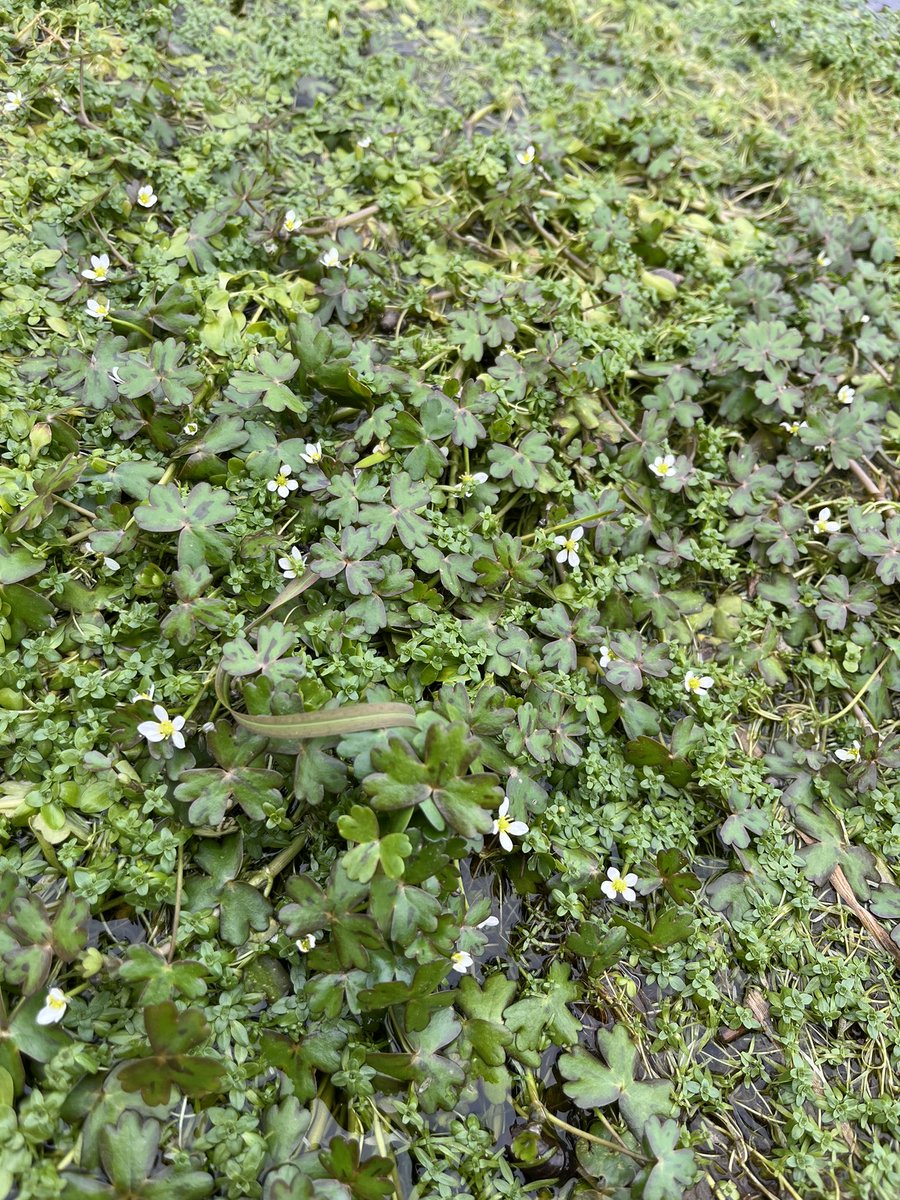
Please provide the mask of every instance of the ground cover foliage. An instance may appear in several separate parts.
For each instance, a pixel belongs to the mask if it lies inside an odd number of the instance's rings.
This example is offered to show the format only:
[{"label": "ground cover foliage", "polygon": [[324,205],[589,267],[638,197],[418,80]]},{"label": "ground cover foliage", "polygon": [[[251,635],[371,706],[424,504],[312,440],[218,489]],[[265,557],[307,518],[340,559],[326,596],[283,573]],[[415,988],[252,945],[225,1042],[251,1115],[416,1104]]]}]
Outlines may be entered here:
[{"label": "ground cover foliage", "polygon": [[0,1196],[376,1200],[381,1197],[891,1197],[900,1187],[897,996],[900,925],[897,720],[900,434],[895,388],[897,211],[890,136],[896,125],[897,18],[830,3],[332,3],[82,3],[7,5],[4,14],[0,457],[0,912]]}]

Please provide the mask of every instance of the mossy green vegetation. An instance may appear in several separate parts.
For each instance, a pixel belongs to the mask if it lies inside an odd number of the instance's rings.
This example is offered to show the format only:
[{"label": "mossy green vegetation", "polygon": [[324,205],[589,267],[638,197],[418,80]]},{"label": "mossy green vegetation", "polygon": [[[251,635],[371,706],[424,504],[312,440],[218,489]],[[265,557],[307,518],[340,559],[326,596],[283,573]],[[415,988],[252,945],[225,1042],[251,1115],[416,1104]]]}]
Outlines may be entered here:
[{"label": "mossy green vegetation", "polygon": [[132,4],[89,0],[4,11],[0,287],[0,1196],[323,1200],[828,1198],[890,1200],[900,1185],[898,1054],[900,691],[900,416],[897,404],[897,16],[816,0],[584,3],[340,2]]}]

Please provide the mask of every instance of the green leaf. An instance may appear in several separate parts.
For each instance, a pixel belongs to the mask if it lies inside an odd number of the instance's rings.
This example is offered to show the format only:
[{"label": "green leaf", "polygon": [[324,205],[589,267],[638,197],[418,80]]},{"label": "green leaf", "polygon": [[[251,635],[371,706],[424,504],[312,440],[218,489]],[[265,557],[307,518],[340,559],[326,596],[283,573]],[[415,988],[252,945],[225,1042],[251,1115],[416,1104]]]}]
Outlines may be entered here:
[{"label": "green leaf", "polygon": [[637,1051],[623,1025],[616,1025],[611,1030],[601,1029],[597,1035],[597,1045],[606,1062],[606,1066],[580,1046],[559,1059],[559,1068],[565,1080],[563,1091],[581,1108],[604,1107],[617,1101],[622,1116],[636,1134],[641,1135],[652,1117],[669,1117],[672,1110],[670,1083],[663,1081],[643,1081],[635,1079],[634,1072]]}]

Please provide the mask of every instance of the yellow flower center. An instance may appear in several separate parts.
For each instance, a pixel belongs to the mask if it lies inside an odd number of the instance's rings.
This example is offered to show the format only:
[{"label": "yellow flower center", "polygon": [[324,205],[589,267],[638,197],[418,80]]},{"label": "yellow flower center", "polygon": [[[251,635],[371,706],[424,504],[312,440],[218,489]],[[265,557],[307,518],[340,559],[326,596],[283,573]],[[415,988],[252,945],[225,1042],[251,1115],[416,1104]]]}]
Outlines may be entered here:
[{"label": "yellow flower center", "polygon": [[46,1007],[54,1011],[66,1010],[67,1003],[64,997],[48,996],[46,1000]]},{"label": "yellow flower center", "polygon": [[667,475],[670,470],[669,464],[663,462],[659,463],[657,468],[660,475]]},{"label": "yellow flower center", "polygon": [[698,677],[693,677],[688,679],[688,686],[691,690],[695,691],[699,689],[700,685],[700,681]]},{"label": "yellow flower center", "polygon": [[159,725],[159,731],[163,738],[169,738],[174,734],[175,730],[174,723],[170,720],[162,720]]},{"label": "yellow flower center", "polygon": [[568,552],[576,551],[578,545],[577,541],[572,538],[568,538],[565,542],[565,547]]},{"label": "yellow flower center", "polygon": [[613,890],[617,893],[624,893],[627,889],[627,884],[623,876],[611,881]]},{"label": "yellow flower center", "polygon": [[508,816],[504,815],[497,818],[497,823],[498,833],[508,833],[512,822]]},{"label": "yellow flower center", "polygon": [[286,486],[287,482],[287,477],[283,474],[279,473],[275,478],[275,483],[280,487]]},{"label": "yellow flower center", "polygon": [[451,962],[455,965],[459,965],[463,960],[463,956],[462,952],[454,952],[451,956]]}]

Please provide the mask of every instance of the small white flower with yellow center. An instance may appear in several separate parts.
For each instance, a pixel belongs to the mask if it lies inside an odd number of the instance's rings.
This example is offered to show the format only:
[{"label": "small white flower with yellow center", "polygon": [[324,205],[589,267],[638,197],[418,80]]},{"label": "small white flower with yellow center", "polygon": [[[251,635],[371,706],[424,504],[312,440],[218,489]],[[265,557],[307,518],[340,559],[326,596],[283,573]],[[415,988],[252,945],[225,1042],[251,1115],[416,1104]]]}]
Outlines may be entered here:
[{"label": "small white flower with yellow center", "polygon": [[460,974],[466,974],[473,965],[474,961],[471,955],[467,952],[458,950],[450,956],[451,965],[451,969]]},{"label": "small white flower with yellow center", "polygon": [[38,1025],[45,1026],[56,1024],[62,1020],[67,1010],[67,1000],[62,990],[57,987],[53,987],[48,991],[43,1005],[37,1014],[35,1020]]},{"label": "small white flower with yellow center", "polygon": [[107,281],[110,262],[109,257],[106,253],[99,255],[91,255],[91,267],[87,268],[82,271],[82,276],[87,279],[100,283]]},{"label": "small white flower with yellow center", "polygon": [[567,563],[572,568],[577,568],[580,561],[578,550],[578,544],[583,537],[584,531],[583,526],[577,526],[567,535],[559,534],[554,539],[554,543],[561,548],[556,554],[556,562],[562,564]]},{"label": "small white flower with yellow center", "polygon": [[340,253],[337,247],[331,247],[322,254],[318,260],[321,265],[327,269],[338,268],[341,264]]},{"label": "small white flower with yellow center", "polygon": [[622,876],[617,868],[610,867],[607,872],[607,880],[601,884],[601,890],[606,897],[611,900],[623,900],[628,903],[635,902],[637,895],[634,886],[638,881],[638,875],[631,873]]},{"label": "small white flower with yellow center", "polygon": [[283,464],[280,470],[275,477],[267,482],[266,487],[269,492],[276,493],[280,498],[285,499],[299,486],[297,480],[290,478],[292,469],[289,465]]},{"label": "small white flower with yellow center", "polygon": [[855,763],[860,760],[861,748],[859,740],[854,740],[849,748],[842,748],[835,750],[834,754],[836,759],[841,762],[850,763]]},{"label": "small white flower with yellow center", "polygon": [[516,157],[520,165],[526,166],[533,163],[536,155],[536,147],[532,144],[528,144],[524,150],[517,152]]},{"label": "small white flower with yellow center", "polygon": [[148,701],[152,702],[155,690],[155,685],[151,685],[147,693],[136,693],[132,699],[132,703],[136,703],[140,701]]},{"label": "small white flower with yellow center", "polygon": [[154,191],[153,186],[148,183],[144,183],[139,188],[137,192],[137,202],[140,206],[148,209],[153,207],[157,202],[158,198]]},{"label": "small white flower with yellow center", "polygon": [[285,214],[282,226],[282,232],[286,234],[291,234],[295,232],[299,229],[301,222],[294,209],[290,209]]},{"label": "small white flower with yellow center", "polygon": [[322,447],[320,442],[314,443],[306,443],[304,451],[300,457],[309,465],[314,465],[318,464],[322,461],[323,455]]},{"label": "small white flower with yellow center", "polygon": [[869,323],[871,317],[867,314],[863,314],[860,319],[860,322],[864,324]]},{"label": "small white flower with yellow center", "polygon": [[110,307],[106,297],[92,297],[87,300],[86,307],[87,313],[97,319],[104,319],[109,316]]},{"label": "small white flower with yellow center", "polygon": [[298,547],[294,544],[289,552],[289,556],[285,556],[278,558],[278,565],[282,572],[284,578],[290,580],[295,579],[300,571],[304,570],[305,564],[305,557]]},{"label": "small white flower with yellow center", "polygon": [[837,391],[837,398],[840,403],[844,405],[851,405],[855,398],[856,393],[854,388],[845,384]]},{"label": "small white flower with yellow center", "polygon": [[356,143],[357,147],[361,150],[366,150],[372,145],[372,137],[367,135],[358,139]]},{"label": "small white flower with yellow center", "polygon": [[841,526],[839,521],[831,519],[831,511],[829,507],[825,507],[820,510],[817,517],[811,519],[811,526],[814,533],[819,534],[826,534],[836,533],[840,531]]},{"label": "small white flower with yellow center", "polygon": [[195,422],[187,422],[183,428],[183,432],[186,436],[193,437],[197,435],[198,431],[198,424]]},{"label": "small white flower with yellow center", "polygon": [[9,113],[14,112],[21,108],[24,104],[24,96],[21,90],[13,90],[7,91],[3,107],[3,111]]},{"label": "small white flower with yellow center", "polygon": [[457,486],[460,492],[463,497],[470,497],[473,493],[476,487],[486,483],[488,480],[488,475],[484,472],[478,472],[472,473],[464,472],[460,474],[457,482]]},{"label": "small white flower with yellow center", "polygon": [[672,454],[658,455],[649,465],[649,469],[655,476],[662,478],[669,477],[675,474],[675,456]]},{"label": "small white flower with yellow center", "polygon": [[816,259],[817,264],[822,268],[826,268],[830,266],[832,261],[830,257],[823,253],[820,253]]},{"label": "small white flower with yellow center", "polygon": [[690,694],[702,697],[706,697],[711,689],[714,685],[714,679],[707,675],[700,675],[690,669],[684,676],[683,685],[686,691]]},{"label": "small white flower with yellow center", "polygon": [[508,796],[504,798],[493,824],[492,833],[498,836],[502,848],[509,853],[513,848],[512,837],[522,837],[530,830],[526,822],[511,820],[508,815],[510,803]]},{"label": "small white flower with yellow center", "polygon": [[308,934],[296,940],[297,950],[304,954],[308,953],[314,949],[317,943],[317,939],[315,934]]},{"label": "small white flower with yellow center", "polygon": [[795,421],[791,422],[785,421],[780,423],[781,428],[791,435],[796,435],[803,429],[808,428],[808,422],[804,421]]},{"label": "small white flower with yellow center", "polygon": [[185,740],[182,730],[185,724],[185,717],[181,716],[170,718],[166,709],[160,705],[154,705],[153,712],[157,720],[141,722],[137,727],[137,731],[150,743],[160,743],[170,739],[177,749],[185,749]]},{"label": "small white flower with yellow center", "polygon": [[599,650],[598,664],[601,669],[605,670],[609,665],[613,661],[617,658],[616,654],[606,645],[602,645]]}]

